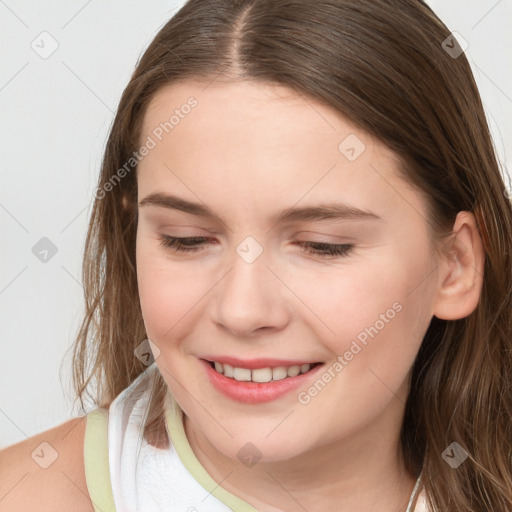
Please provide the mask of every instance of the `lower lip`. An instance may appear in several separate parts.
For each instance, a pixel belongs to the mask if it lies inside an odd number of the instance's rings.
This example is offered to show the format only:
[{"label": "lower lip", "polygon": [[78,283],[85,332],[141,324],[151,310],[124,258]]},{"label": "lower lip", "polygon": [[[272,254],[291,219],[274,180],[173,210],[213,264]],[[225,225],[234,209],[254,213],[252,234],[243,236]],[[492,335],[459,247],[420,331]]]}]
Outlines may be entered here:
[{"label": "lower lip", "polygon": [[200,360],[206,370],[209,379],[214,388],[228,397],[239,402],[246,403],[263,403],[272,401],[298,388],[306,381],[320,370],[323,364],[318,365],[310,371],[295,377],[288,377],[284,379],[276,381],[271,381],[267,383],[259,383],[243,381],[238,381],[232,378],[228,378],[218,372],[206,360]]}]

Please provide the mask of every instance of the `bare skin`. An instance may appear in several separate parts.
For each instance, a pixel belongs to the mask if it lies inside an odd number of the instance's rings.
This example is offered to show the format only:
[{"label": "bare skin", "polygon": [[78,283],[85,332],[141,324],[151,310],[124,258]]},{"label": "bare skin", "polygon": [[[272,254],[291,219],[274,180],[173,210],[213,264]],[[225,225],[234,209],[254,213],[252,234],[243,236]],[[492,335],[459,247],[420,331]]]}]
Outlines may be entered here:
[{"label": "bare skin", "polygon": [[[93,512],[93,507],[88,494],[84,469],[83,446],[86,422],[84,418],[75,418],[0,451],[0,512],[70,512]],[[49,453],[45,445],[40,445],[47,442],[58,455],[54,462],[45,469],[36,463],[31,455],[40,460]]]},{"label": "bare skin", "polygon": [[[326,107],[303,99],[288,89],[245,82],[201,84],[191,82],[173,85],[158,92],[146,113],[140,141],[145,141],[170,114],[192,96],[199,104],[144,157],[138,168],[139,214],[137,240],[137,268],[142,309],[148,336],[161,352],[155,362],[186,415],[185,429],[195,455],[218,483],[262,512],[321,511],[403,512],[416,479],[405,471],[399,448],[399,432],[409,387],[410,369],[432,317],[454,319],[468,316],[478,304],[483,272],[483,250],[473,214],[460,212],[453,227],[454,249],[434,257],[426,219],[426,202],[423,196],[398,177],[396,157],[385,147]],[[377,324],[383,327],[344,367],[323,390],[304,404],[294,392],[266,404],[239,403],[211,387],[201,360],[206,355],[231,355],[244,360],[259,357],[321,361],[330,368],[364,329]],[[324,202],[341,202],[379,215],[379,219],[339,219],[274,222],[276,215],[287,208],[319,205]],[[145,201],[151,194],[172,195],[210,208],[215,216],[207,218]],[[296,243],[304,241],[355,245],[352,253],[333,258],[307,253]],[[206,237],[197,252],[183,253],[162,245],[162,237]],[[263,250],[252,263],[245,261],[235,249],[250,235]],[[350,161],[338,146],[349,136],[356,136],[366,149]],[[249,442],[262,454],[257,464],[249,468],[236,455]],[[395,303],[401,311],[386,321],[377,322]]]}]

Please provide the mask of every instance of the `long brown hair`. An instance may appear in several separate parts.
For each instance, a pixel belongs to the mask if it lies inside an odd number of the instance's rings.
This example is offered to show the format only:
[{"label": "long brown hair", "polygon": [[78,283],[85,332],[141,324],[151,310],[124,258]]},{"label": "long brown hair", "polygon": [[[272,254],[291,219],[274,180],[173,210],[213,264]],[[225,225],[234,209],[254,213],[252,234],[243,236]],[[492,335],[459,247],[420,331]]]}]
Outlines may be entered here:
[{"label": "long brown hair", "polygon": [[[494,512],[512,510],[512,208],[493,146],[477,87],[465,54],[448,50],[459,47],[450,32],[422,0],[189,0],[161,30],[143,54],[123,94],[108,139],[86,243],[83,276],[87,311],[74,348],[74,384],[80,403],[94,382],[94,402],[104,408],[146,368],[133,352],[146,337],[138,296],[135,256],[137,220],[136,162],[131,160],[139,145],[141,123],[149,102],[161,87],[183,80],[247,80],[285,85],[303,96],[324,103],[394,150],[401,160],[401,174],[429,199],[429,224],[437,240],[449,233],[458,211],[469,211],[475,214],[485,250],[484,280],[480,300],[472,315],[452,322],[433,317],[412,369],[411,390],[407,401],[400,442],[407,470],[417,477],[421,471],[431,510],[447,512]],[[162,400],[167,387],[160,375],[149,406],[153,416],[147,426],[162,425]],[[456,441],[469,456],[457,469],[452,469],[442,457],[443,450]],[[114,182],[113,178],[124,165],[125,174]]]}]

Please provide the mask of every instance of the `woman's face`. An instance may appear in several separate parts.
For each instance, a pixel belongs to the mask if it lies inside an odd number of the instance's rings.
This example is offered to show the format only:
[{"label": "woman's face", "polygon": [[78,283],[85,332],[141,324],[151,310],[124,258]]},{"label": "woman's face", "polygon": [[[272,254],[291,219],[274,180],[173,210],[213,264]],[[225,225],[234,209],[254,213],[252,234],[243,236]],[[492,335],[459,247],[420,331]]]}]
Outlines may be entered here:
[{"label": "woman's face", "polygon": [[[138,167],[138,193],[137,272],[142,310],[148,337],[160,351],[156,361],[163,377],[195,429],[218,452],[233,459],[252,443],[263,460],[285,460],[326,445],[372,432],[375,440],[399,429],[407,395],[410,370],[433,314],[438,275],[431,251],[424,198],[399,178],[394,153],[327,107],[282,87],[244,82],[217,84],[181,83],[167,87],[155,96],[145,115],[141,137],[143,158]],[[161,242],[172,238],[201,237],[187,243],[196,251],[182,252]],[[228,377],[215,371],[207,361],[224,362],[237,369],[217,365]],[[328,254],[328,244],[338,244],[339,254]]]}]

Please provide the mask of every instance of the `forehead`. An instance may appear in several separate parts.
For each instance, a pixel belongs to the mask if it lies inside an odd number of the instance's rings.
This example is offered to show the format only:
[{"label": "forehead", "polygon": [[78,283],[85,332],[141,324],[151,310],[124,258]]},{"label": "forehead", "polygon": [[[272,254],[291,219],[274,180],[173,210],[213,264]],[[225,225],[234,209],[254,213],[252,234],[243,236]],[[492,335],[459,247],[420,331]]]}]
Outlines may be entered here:
[{"label": "forehead", "polygon": [[[159,189],[182,190],[187,198],[197,200],[197,196],[212,199],[224,190],[223,200],[228,195],[246,199],[246,205],[253,204],[255,196],[293,204],[301,198],[331,200],[353,199],[368,202],[383,211],[394,207],[401,194],[397,190],[409,187],[399,177],[397,156],[384,145],[354,125],[333,109],[282,86],[250,82],[217,83],[181,82],[162,88],[152,99],[145,114],[140,138],[141,144],[149,137],[155,140],[155,146],[139,164],[139,185],[146,194]],[[413,189],[401,193],[414,194]]]},{"label": "forehead", "polygon": [[[283,149],[282,154],[289,158],[290,149],[298,156],[309,150],[311,146],[305,138],[315,138],[311,142],[318,143],[318,138],[323,138],[324,146],[317,153],[318,158],[332,156],[333,142],[325,137],[339,130],[339,126],[333,126],[336,115],[325,107],[315,108],[296,93],[282,86],[244,82],[239,82],[219,84],[215,83],[208,85],[193,83],[181,83],[166,87],[157,93],[151,102],[144,118],[143,133],[150,133],[162,123],[171,118],[174,111],[179,115],[181,110],[188,111],[187,103],[192,98],[197,103],[195,107],[178,119],[174,119],[172,128],[165,138],[172,144],[171,138],[177,144],[185,139],[190,141],[192,137],[203,155],[210,149],[215,149],[214,154],[208,157],[238,158],[242,152],[253,161],[262,151],[279,146]],[[274,154],[273,162],[278,155]]]}]

